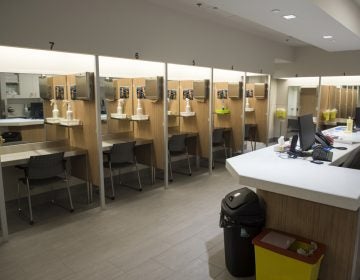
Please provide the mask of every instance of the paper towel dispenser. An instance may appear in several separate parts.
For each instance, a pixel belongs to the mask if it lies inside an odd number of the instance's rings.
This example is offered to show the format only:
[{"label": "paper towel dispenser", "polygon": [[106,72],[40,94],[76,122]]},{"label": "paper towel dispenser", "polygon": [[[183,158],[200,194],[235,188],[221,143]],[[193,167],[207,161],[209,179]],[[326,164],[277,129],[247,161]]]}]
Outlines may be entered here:
[{"label": "paper towel dispenser", "polygon": [[238,99],[242,98],[243,92],[243,82],[238,82],[236,83],[229,83],[228,86],[228,96],[229,98]]},{"label": "paper towel dispenser", "polygon": [[52,90],[51,86],[48,85],[48,78],[45,76],[40,76],[39,79],[39,87],[40,97],[45,100],[50,100],[53,98],[52,95]]},{"label": "paper towel dispenser", "polygon": [[113,84],[113,79],[111,78],[100,78],[100,97],[110,101],[114,101],[116,98],[116,90]]},{"label": "paper towel dispenser", "polygon": [[154,101],[160,100],[163,94],[163,77],[159,76],[155,78],[150,78],[145,80],[145,98],[151,100],[156,100]]},{"label": "paper towel dispenser", "polygon": [[268,84],[266,83],[255,83],[254,86],[254,97],[257,99],[265,99],[267,95],[268,88]]},{"label": "paper towel dispenser", "polygon": [[208,80],[202,80],[200,81],[194,81],[193,84],[193,96],[195,99],[204,101],[208,99],[209,93],[209,89],[210,81]]},{"label": "paper towel dispenser", "polygon": [[94,94],[94,73],[90,72],[85,72],[87,73],[79,74],[75,75],[76,92],[73,97],[73,99],[78,100],[90,100],[93,98]]}]

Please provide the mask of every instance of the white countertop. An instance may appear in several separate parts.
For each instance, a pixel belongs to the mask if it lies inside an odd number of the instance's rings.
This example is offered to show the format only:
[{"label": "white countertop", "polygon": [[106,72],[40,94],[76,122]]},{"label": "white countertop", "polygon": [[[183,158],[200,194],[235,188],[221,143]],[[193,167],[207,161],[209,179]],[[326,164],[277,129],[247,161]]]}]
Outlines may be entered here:
[{"label": "white countertop", "polygon": [[[318,165],[310,162],[311,158],[305,159],[298,158],[294,159],[288,158],[286,154],[282,154],[274,152],[274,146],[266,148],[242,155],[227,159],[226,163],[226,167],[233,176],[239,179],[240,184],[257,188],[263,190],[316,202],[355,211],[360,207],[360,170],[344,168],[333,166],[329,163]],[[332,150],[334,154],[333,158],[333,162],[339,162],[344,158],[351,154],[355,149],[360,149],[360,144],[341,144],[341,146],[346,146],[349,150]]]},{"label": "white countertop", "polygon": [[23,126],[36,125],[40,125],[44,124],[44,119],[33,119],[15,118],[11,118],[9,119],[0,119],[0,127],[3,126]]}]

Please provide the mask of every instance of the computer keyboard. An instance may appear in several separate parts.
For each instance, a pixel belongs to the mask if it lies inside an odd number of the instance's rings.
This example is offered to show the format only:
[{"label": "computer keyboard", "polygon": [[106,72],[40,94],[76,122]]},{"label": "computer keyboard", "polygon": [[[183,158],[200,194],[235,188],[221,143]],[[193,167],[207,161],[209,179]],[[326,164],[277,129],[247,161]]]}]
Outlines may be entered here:
[{"label": "computer keyboard", "polygon": [[331,162],[333,157],[333,152],[327,151],[322,149],[322,148],[318,148],[313,150],[312,156],[314,160],[327,161]]}]

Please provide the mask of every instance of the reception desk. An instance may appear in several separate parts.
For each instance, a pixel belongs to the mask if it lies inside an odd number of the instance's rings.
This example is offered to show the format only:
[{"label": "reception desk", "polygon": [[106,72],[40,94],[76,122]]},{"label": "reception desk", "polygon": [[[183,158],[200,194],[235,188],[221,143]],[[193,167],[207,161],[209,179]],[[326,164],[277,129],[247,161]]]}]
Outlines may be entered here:
[{"label": "reception desk", "polygon": [[[299,235],[323,243],[327,246],[325,256],[320,272],[320,279],[359,279],[360,273],[359,254],[360,218],[359,214],[360,200],[360,170],[338,167],[350,157],[360,150],[360,143],[348,144],[341,143],[334,146],[346,146],[348,150],[334,150],[333,162],[319,165],[310,162],[311,158],[304,159],[300,158],[294,159],[288,158],[286,154],[275,153],[273,146],[228,159],[226,165],[229,172],[238,179],[240,184],[256,188],[258,194],[265,200],[267,211],[266,226],[272,228]],[[351,139],[357,139],[357,135],[353,135]]]}]

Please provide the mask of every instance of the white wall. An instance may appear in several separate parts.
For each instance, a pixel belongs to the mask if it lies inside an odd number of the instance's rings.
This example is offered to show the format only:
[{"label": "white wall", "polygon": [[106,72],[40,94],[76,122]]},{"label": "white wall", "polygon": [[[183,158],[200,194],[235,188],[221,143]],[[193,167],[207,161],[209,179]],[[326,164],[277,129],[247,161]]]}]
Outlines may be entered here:
[{"label": "white wall", "polygon": [[264,73],[273,73],[275,67],[273,63],[275,58],[293,60],[293,49],[283,44],[278,43],[208,21],[152,4],[143,0],[90,0],[84,1],[64,0],[60,1],[38,0],[27,1],[15,0],[0,0],[0,7],[0,45],[6,45],[49,49],[49,41],[54,41],[56,50],[113,56],[128,58],[134,58],[135,52],[139,52],[141,59],[183,64],[191,64],[194,58],[198,65],[230,69],[232,64],[238,70],[258,72],[262,69]]},{"label": "white wall", "polygon": [[349,75],[360,75],[360,51],[331,52],[327,52],[314,47],[302,47],[295,49],[295,59],[293,63],[288,63],[278,64],[275,74],[276,77],[295,77],[296,73],[299,76],[339,76],[344,74]]}]

